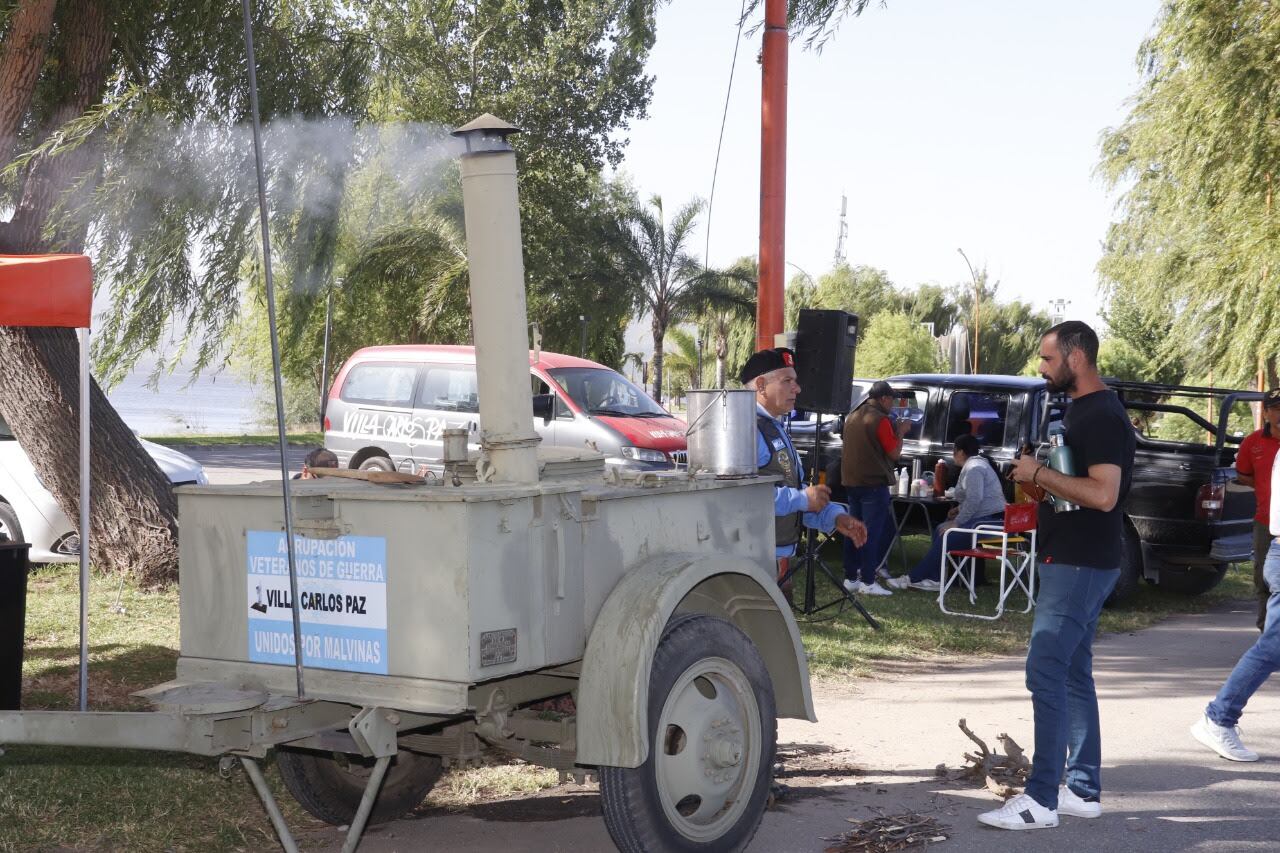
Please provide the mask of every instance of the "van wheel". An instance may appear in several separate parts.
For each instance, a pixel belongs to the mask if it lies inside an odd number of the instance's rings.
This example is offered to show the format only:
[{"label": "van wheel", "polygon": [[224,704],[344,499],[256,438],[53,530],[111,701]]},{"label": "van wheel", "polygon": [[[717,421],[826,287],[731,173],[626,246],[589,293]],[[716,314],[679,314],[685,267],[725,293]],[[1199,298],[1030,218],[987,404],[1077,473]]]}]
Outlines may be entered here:
[{"label": "van wheel", "polygon": [[[374,765],[374,759],[340,753],[325,753],[282,747],[277,752],[276,762],[285,786],[297,802],[310,814],[332,825],[348,825],[355,815]],[[401,817],[417,807],[443,773],[440,757],[401,750],[391,761],[369,819],[369,823],[382,823]]]},{"label": "van wheel", "polygon": [[359,467],[360,470],[372,470],[390,472],[394,472],[395,470],[393,463],[388,457],[382,456],[372,456],[362,462]]},{"label": "van wheel", "polygon": [[1126,521],[1123,529],[1121,551],[1120,575],[1112,592],[1103,606],[1110,608],[1127,602],[1136,594],[1144,575],[1141,542],[1136,530]]},{"label": "van wheel", "polygon": [[724,620],[700,614],[671,621],[653,658],[649,688],[648,712],[650,749],[645,763],[636,768],[600,767],[600,788],[605,824],[621,853],[655,853],[659,851],[742,851],[750,842],[763,818],[776,750],[776,711],[772,683],[757,649],[743,632]]},{"label": "van wheel", "polygon": [[0,533],[7,537],[11,542],[25,542],[23,531],[17,516],[11,505],[6,502],[0,501]]},{"label": "van wheel", "polygon": [[1200,568],[1184,568],[1162,567],[1160,573],[1159,586],[1173,593],[1190,596],[1200,595],[1216,587],[1226,575],[1229,565],[1224,563]]}]

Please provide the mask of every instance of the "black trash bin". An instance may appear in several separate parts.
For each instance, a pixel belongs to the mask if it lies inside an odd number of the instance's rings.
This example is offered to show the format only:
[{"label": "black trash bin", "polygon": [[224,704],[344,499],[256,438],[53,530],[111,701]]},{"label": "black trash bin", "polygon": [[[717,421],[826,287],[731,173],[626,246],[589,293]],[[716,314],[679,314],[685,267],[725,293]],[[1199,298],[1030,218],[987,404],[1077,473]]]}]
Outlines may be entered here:
[{"label": "black trash bin", "polygon": [[16,710],[20,709],[24,647],[25,615],[29,544],[0,539],[0,710]]}]

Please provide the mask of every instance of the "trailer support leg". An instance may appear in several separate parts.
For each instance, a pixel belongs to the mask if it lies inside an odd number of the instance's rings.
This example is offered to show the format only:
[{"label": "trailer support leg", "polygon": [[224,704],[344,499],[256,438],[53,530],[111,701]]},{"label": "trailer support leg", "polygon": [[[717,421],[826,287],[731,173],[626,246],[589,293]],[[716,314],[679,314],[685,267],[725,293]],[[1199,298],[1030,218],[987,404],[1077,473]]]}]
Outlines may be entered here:
[{"label": "trailer support leg", "polygon": [[284,850],[288,853],[298,853],[298,848],[256,761],[248,756],[241,756],[240,760],[251,780],[258,794],[266,809]]},{"label": "trailer support leg", "polygon": [[342,853],[354,853],[358,846],[366,823],[370,815],[381,786],[383,779],[393,756],[385,755],[377,758],[375,765],[365,788],[360,805],[349,829],[346,841],[342,849]]}]

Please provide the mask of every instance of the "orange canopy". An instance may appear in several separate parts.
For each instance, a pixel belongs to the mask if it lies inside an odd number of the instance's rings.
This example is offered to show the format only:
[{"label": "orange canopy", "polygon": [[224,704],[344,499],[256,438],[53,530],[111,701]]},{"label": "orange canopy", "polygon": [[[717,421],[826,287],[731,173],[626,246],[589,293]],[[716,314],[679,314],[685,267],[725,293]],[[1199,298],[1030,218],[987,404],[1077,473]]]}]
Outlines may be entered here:
[{"label": "orange canopy", "polygon": [[90,328],[92,294],[92,270],[88,256],[77,254],[52,254],[48,255],[0,255],[0,325],[84,328]]}]

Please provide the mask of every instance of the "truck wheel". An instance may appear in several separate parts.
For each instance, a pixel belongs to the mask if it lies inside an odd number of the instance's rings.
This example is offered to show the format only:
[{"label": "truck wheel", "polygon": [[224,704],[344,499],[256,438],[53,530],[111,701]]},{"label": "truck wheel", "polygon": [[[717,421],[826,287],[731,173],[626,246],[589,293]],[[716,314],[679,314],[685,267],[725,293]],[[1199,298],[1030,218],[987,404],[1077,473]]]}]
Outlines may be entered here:
[{"label": "truck wheel", "polygon": [[1189,596],[1200,595],[1216,587],[1226,575],[1229,565],[1225,563],[1207,567],[1190,569],[1184,568],[1163,567],[1160,573],[1159,586],[1171,592]]},{"label": "truck wheel", "polygon": [[[355,816],[375,760],[341,753],[325,753],[282,747],[277,752],[276,762],[285,786],[293,797],[307,812],[328,823],[339,826],[349,824]],[[420,804],[442,774],[442,763],[438,757],[401,750],[391,761],[370,817],[370,823],[381,823],[401,817]]]},{"label": "truck wheel", "polygon": [[600,767],[600,786],[605,824],[621,853],[654,853],[670,851],[742,851],[753,837],[764,815],[776,749],[776,710],[771,680],[757,649],[743,632],[725,620],[698,614],[671,620],[655,653],[650,676],[648,709],[650,750],[646,762],[637,768]]},{"label": "truck wheel", "polygon": [[396,471],[394,465],[390,459],[384,456],[372,456],[360,463],[359,470],[372,470],[390,472]]},{"label": "truck wheel", "polygon": [[1103,606],[1110,608],[1126,602],[1136,594],[1144,575],[1141,542],[1136,530],[1126,521],[1124,525],[1121,552],[1120,575],[1115,587]]}]

